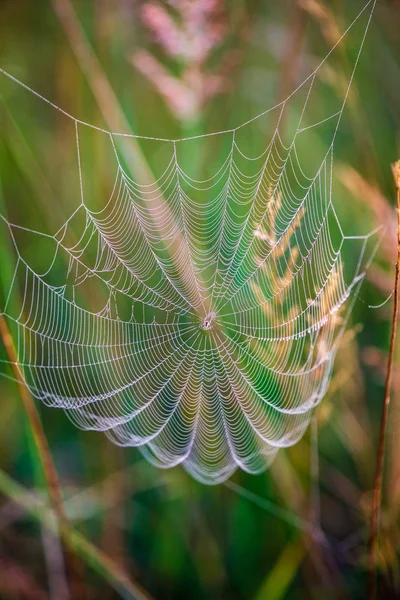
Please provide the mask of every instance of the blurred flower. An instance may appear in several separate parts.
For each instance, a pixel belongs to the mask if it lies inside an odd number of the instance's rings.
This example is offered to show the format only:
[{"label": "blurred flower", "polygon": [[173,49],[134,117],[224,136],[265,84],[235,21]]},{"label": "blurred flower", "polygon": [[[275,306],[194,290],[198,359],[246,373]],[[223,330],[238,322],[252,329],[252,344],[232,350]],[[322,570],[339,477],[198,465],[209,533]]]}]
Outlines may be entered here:
[{"label": "blurred flower", "polygon": [[220,50],[228,35],[228,15],[223,0],[169,0],[164,4],[152,1],[145,2],[140,9],[141,21],[151,33],[154,40],[161,48],[166,56],[174,61],[180,72],[177,76],[171,70],[150,52],[143,49],[134,53],[132,60],[137,69],[150,81],[164,99],[169,108],[177,118],[190,121],[196,120],[208,101],[215,96],[226,91],[229,86],[229,75],[237,61],[237,53],[232,50],[224,53],[224,58],[218,63],[218,74],[212,71],[209,62],[216,51]]}]

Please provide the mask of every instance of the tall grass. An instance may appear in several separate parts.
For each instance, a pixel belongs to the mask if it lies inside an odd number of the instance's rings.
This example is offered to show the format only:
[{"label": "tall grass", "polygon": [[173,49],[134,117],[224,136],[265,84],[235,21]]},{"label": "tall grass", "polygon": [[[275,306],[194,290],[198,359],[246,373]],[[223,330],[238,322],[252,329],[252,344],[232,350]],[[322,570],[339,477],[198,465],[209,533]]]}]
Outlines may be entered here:
[{"label": "tall grass", "polygon": [[[269,473],[254,477],[238,472],[233,479],[236,488],[206,488],[189,479],[180,468],[161,473],[141,460],[136,450],[117,451],[99,433],[75,431],[62,412],[26,402],[32,412],[31,429],[37,427],[42,464],[57,464],[59,485],[48,485],[56,506],[64,505],[68,522],[59,530],[34,474],[39,453],[30,449],[18,407],[26,389],[0,377],[0,559],[30,575],[33,583],[27,597],[51,596],[39,524],[60,537],[68,553],[78,557],[87,594],[100,600],[121,597],[247,599],[364,598],[372,480],[380,410],[377,401],[383,392],[387,361],[387,336],[393,319],[389,304],[373,312],[367,305],[380,303],[393,288],[392,266],[395,258],[397,223],[392,203],[392,181],[388,166],[398,154],[400,75],[399,9],[389,0],[380,1],[356,78],[356,86],[337,141],[336,160],[338,166],[334,200],[347,232],[360,235],[384,222],[388,230],[354,311],[354,323],[339,354],[332,383],[318,415],[319,441],[321,524],[327,543],[299,529],[299,522],[312,520],[309,510],[315,487],[310,472],[313,441],[310,434],[294,448],[282,451]],[[195,72],[204,85],[210,75],[222,76],[218,93],[198,97],[192,112],[183,114],[180,103],[172,104],[139,60],[145,50],[190,96],[190,60],[168,55],[143,14],[143,6],[159,3],[103,2],[89,3],[79,0],[2,3],[0,10],[1,65],[72,113],[90,121],[100,119],[112,129],[172,137],[235,125],[272,105],[305,77],[331,46],[333,40],[365,2],[313,1],[267,3],[219,2],[218,19],[223,18],[223,39]],[[1,197],[9,220],[53,233],[76,204],[76,164],[67,162],[75,144],[59,119],[1,80],[0,153]],[[387,443],[387,477],[383,482],[380,543],[376,561],[381,597],[396,597],[400,589],[399,549],[400,471],[398,427],[400,411],[399,366],[394,360],[392,404]],[[106,187],[103,147],[94,143],[90,150],[93,168],[91,187],[101,203]],[[0,235],[0,278],[4,287],[13,269],[12,249]],[[151,177],[151,163],[140,144],[125,158]],[[349,44],[346,48],[332,90],[332,99],[355,49]],[[0,579],[0,597],[16,598],[17,578],[10,583],[6,573]],[[35,255],[40,249],[28,245],[23,250]],[[286,520],[276,507],[297,517]],[[239,487],[251,492],[255,497],[239,495]],[[7,334],[0,355],[6,360]],[[324,140],[315,135],[315,152]],[[175,14],[170,2],[162,6]]]}]

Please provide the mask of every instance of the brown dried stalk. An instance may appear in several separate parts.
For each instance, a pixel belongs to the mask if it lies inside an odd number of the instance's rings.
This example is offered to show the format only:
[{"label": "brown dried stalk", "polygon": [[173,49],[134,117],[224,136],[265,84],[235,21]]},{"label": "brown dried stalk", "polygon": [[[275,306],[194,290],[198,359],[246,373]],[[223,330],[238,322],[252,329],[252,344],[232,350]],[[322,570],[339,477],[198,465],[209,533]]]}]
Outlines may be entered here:
[{"label": "brown dried stalk", "polygon": [[[97,548],[86,538],[72,527],[68,527],[62,533],[63,540],[70,550],[79,557],[117,591],[119,597],[130,598],[137,600],[153,600],[150,595],[126,574],[124,570],[113,560],[103,552]],[[0,470],[0,492],[10,499],[51,532],[58,533],[54,520],[50,514],[48,508],[41,503],[26,489]],[[83,595],[73,594],[69,600],[81,600]]]},{"label": "brown dried stalk", "polygon": [[[0,336],[2,340],[18,385],[20,395],[29,423],[43,473],[46,483],[50,504],[56,519],[60,536],[62,540],[69,527],[68,520],[63,502],[61,489],[56,469],[50,451],[45,433],[33,399],[28,389],[21,379],[21,374],[18,368],[18,357],[11,334],[7,325],[4,315],[0,313]],[[77,563],[76,557],[63,544],[63,552],[70,583],[72,597],[85,599],[86,595],[84,590],[81,565]]]},{"label": "brown dried stalk", "polygon": [[378,548],[378,538],[382,493],[382,487],[384,460],[385,442],[386,437],[392,380],[395,349],[396,332],[399,309],[399,305],[400,261],[400,159],[392,167],[396,188],[397,210],[397,258],[395,274],[394,297],[394,305],[391,336],[385,385],[384,400],[382,411],[376,471],[371,514],[369,546],[368,567],[368,594],[369,600],[375,600],[377,588],[376,572]]}]

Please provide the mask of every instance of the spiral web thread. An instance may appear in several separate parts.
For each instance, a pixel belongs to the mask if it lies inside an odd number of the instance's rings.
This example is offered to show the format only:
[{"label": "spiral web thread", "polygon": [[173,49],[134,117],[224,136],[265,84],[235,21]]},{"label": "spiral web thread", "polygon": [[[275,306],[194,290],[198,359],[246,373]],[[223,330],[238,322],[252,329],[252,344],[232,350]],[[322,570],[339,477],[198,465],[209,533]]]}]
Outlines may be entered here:
[{"label": "spiral web thread", "polygon": [[[81,203],[54,236],[33,231],[52,247],[52,261],[46,272],[36,272],[17,247],[16,232],[25,229],[1,217],[14,243],[17,261],[9,293],[2,311],[15,333],[21,375],[34,396],[50,406],[63,408],[78,427],[104,431],[117,445],[138,446],[146,458],[162,468],[181,464],[197,479],[208,484],[225,481],[237,467],[256,474],[268,467],[279,449],[298,442],[328,387],[335,356],[355,297],[365,274],[364,259],[370,234],[363,236],[345,236],[332,202],[332,175],[334,142],[375,3],[370,0],[338,43],[364,14],[369,19],[341,109],[317,123],[305,121],[309,100],[324,61],[283,103],[235,129],[215,134],[229,140],[228,153],[212,177],[196,181],[182,166],[186,143],[194,144],[196,138],[176,140],[145,138],[162,145],[169,159],[157,179],[140,183],[125,165],[120,147],[120,139],[141,137],[108,132],[79,121],[53,104],[74,123]],[[101,210],[93,210],[86,200],[84,170],[81,159],[81,135],[89,127],[106,136],[116,166],[113,192]],[[303,169],[300,148],[301,137],[323,124],[334,125],[327,151],[311,176]],[[273,110],[279,117],[267,147],[257,156],[247,156],[239,142],[248,129]],[[86,285],[100,286],[105,298],[104,308],[94,313],[79,302]],[[281,132],[289,103],[300,96],[304,102],[289,142]],[[350,242],[358,258],[350,277],[345,272],[341,250]],[[52,274],[64,264],[64,283],[54,286]],[[84,223],[77,240],[69,242],[78,222]],[[1,73],[25,87],[5,71]],[[19,285],[20,300],[14,299]]]}]

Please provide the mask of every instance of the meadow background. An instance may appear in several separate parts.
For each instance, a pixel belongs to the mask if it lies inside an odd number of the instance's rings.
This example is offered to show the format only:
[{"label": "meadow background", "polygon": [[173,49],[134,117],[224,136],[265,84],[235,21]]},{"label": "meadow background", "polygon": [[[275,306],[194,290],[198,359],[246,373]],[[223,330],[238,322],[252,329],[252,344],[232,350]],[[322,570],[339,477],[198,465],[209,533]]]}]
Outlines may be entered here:
[{"label": "meadow background", "polygon": [[[371,311],[367,304],[380,304],[392,291],[396,228],[393,178],[389,167],[400,155],[400,4],[395,0],[378,1],[336,145],[335,202],[345,231],[360,235],[382,224],[388,228],[353,311],[352,322],[339,353],[329,392],[318,410],[321,522],[330,547],[303,530],[299,519],[309,519],[315,484],[310,476],[311,432],[296,447],[281,451],[269,472],[254,477],[238,471],[229,486],[205,487],[191,479],[181,468],[160,472],[145,462],[137,450],[116,448],[100,433],[77,431],[62,412],[37,405],[52,456],[58,472],[70,525],[78,533],[74,545],[81,580],[79,596],[70,591],[58,540],[48,529],[52,524],[44,482],[31,429],[16,384],[0,376],[0,599],[131,598],[142,594],[158,599],[251,599],[255,600],[365,598],[366,545],[392,304]],[[0,66],[81,120],[149,136],[178,137],[233,127],[282,100],[313,70],[364,5],[364,0],[203,1],[191,2],[57,0],[0,0]],[[76,205],[72,183],[77,167],[68,160],[76,148],[61,116],[0,75],[0,210],[11,222],[53,233]],[[380,553],[380,599],[400,597],[400,369],[398,359],[387,444]],[[330,79],[331,91],[320,102],[333,103],[358,47],[350,40],[345,42]],[[92,144],[92,188],[102,202],[104,157],[100,147]],[[2,301],[15,257],[4,239],[0,239],[0,277]],[[27,244],[25,250],[40,261],[40,248]],[[321,143],[317,131],[309,152],[317,152]],[[0,341],[0,358],[5,361],[5,350]],[[9,376],[9,367],[0,367]]]}]

